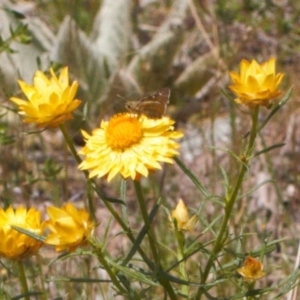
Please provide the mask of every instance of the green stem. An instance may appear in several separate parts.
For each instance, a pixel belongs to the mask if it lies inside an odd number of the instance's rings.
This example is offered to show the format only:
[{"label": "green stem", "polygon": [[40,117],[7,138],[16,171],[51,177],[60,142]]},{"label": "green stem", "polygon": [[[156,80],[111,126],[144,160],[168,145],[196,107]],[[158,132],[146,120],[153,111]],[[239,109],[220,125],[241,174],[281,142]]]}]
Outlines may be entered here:
[{"label": "green stem", "polygon": [[[182,277],[185,281],[188,281],[189,280],[188,275],[186,271],[186,262],[184,250],[185,240],[184,234],[180,231],[178,229],[176,223],[175,230],[175,234],[177,242],[178,247],[177,250],[177,260],[180,261],[179,266],[179,270]],[[182,285],[182,293],[188,297],[187,299],[189,299],[188,294],[189,296],[189,286],[187,285]]]},{"label": "green stem", "polygon": [[159,266],[160,266],[160,260],[158,252],[156,246],[156,241],[155,236],[150,223],[147,210],[145,203],[145,201],[141,187],[140,182],[134,180],[134,185],[138,200],[143,219],[146,227],[147,233],[149,240],[150,247],[154,258],[155,263]]},{"label": "green stem", "polygon": [[[77,152],[72,139],[68,133],[66,128],[64,124],[60,124],[62,125],[59,125],[60,129],[62,132],[65,140],[69,148],[72,153],[73,156],[78,164],[80,164],[82,160],[81,159]],[[84,171],[85,175],[89,176],[87,171]]]},{"label": "green stem", "polygon": [[[249,292],[255,289],[255,286],[256,282],[254,281],[250,283],[245,283],[246,287],[248,291]],[[253,300],[258,299],[254,296],[250,295],[246,297],[246,300]]]},{"label": "green stem", "polygon": [[[19,274],[19,278],[21,283],[23,294],[28,294],[29,292],[26,277],[23,262],[21,261],[17,261],[17,263]],[[28,295],[24,297],[24,299],[29,300],[30,300],[30,297]]]},{"label": "green stem", "polygon": [[[62,124],[61,123],[60,128],[63,134],[65,140],[73,156],[78,164],[80,164],[82,161],[80,157],[77,152],[72,139],[68,133],[64,124]],[[89,175],[88,171],[83,171],[84,174],[88,182],[88,199],[89,209],[93,220],[96,220],[96,214],[94,204],[92,200],[90,192],[89,193],[91,184],[89,179]]]},{"label": "green stem", "polygon": [[115,287],[117,287],[120,292],[124,294],[128,293],[127,292],[120,283],[117,278],[115,274],[112,269],[106,261],[104,256],[101,250],[101,249],[95,252],[99,261],[102,265],[103,267],[107,272]]},{"label": "green stem", "polygon": [[45,278],[42,268],[42,261],[41,256],[37,255],[36,257],[37,261],[39,276],[41,284],[42,290],[43,291],[42,298],[43,300],[47,300],[47,292],[45,286]]},{"label": "green stem", "polygon": [[96,210],[94,202],[93,193],[94,190],[92,185],[90,181],[91,180],[87,180],[87,196],[89,208],[90,211],[95,213],[91,213],[91,217],[94,222],[96,222],[96,214],[95,212]]},{"label": "green stem", "polygon": [[[111,204],[97,186],[94,180],[89,179],[89,175],[88,171],[83,171],[86,178],[91,184],[91,185],[97,194],[103,201],[103,202],[112,215],[122,228],[132,243],[135,244],[136,241],[133,235],[131,230],[125,223],[112,206]],[[64,125],[59,125],[62,132],[66,142],[69,148],[77,163],[80,164],[82,161],[80,157],[77,152],[72,140],[67,131]],[[168,294],[171,300],[177,300],[177,297],[170,283],[167,279],[161,277],[157,279],[163,287],[164,287]],[[138,247],[138,251],[144,261],[153,272],[156,268],[155,264],[151,262],[151,261],[140,247]],[[90,212],[95,215],[95,211]]]},{"label": "green stem", "polygon": [[[156,242],[153,230],[152,230],[150,221],[148,216],[147,209],[145,205],[145,199],[144,199],[141,187],[140,182],[136,181],[134,181],[134,185],[136,192],[143,219],[145,224],[149,240],[150,247],[155,261],[155,265],[151,267],[150,266],[151,270],[155,270],[159,271],[161,268],[160,262],[160,258],[156,247]],[[165,278],[158,276],[158,280],[160,283],[165,289],[169,295],[170,299],[174,300],[178,299],[169,281]]]},{"label": "green stem", "polygon": [[[231,216],[232,210],[236,200],[242,184],[246,172],[248,167],[248,163],[251,158],[251,154],[253,150],[255,140],[257,132],[259,106],[256,106],[253,111],[252,118],[252,126],[250,134],[249,142],[247,147],[245,155],[242,159],[243,163],[241,167],[234,187],[232,191],[227,198],[225,209],[225,215],[222,222],[219,232],[215,241],[214,246],[208,261],[205,269],[201,277],[201,284],[205,284],[205,283],[210,272],[212,266],[218,254],[222,249],[225,239],[225,235],[227,231],[228,223]],[[196,298],[197,300],[200,299],[203,293],[203,288],[199,288]]]}]

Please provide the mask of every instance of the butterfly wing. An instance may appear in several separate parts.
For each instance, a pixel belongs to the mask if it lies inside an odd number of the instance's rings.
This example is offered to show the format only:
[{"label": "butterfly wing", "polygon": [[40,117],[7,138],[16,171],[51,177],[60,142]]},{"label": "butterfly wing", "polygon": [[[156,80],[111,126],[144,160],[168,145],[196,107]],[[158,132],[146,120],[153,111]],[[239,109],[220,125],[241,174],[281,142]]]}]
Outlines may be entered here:
[{"label": "butterfly wing", "polygon": [[126,108],[130,111],[139,114],[143,114],[150,118],[156,119],[161,118],[164,114],[166,110],[167,105],[169,102],[170,93],[170,89],[168,88],[162,88],[154,93],[147,96],[143,98],[136,102],[129,102],[126,104]]},{"label": "butterfly wing", "polygon": [[153,101],[157,101],[164,105],[165,106],[169,103],[170,91],[170,89],[168,88],[163,88],[156,91],[156,92],[146,96],[140,99],[138,102]]},{"label": "butterfly wing", "polygon": [[164,115],[166,108],[160,102],[156,101],[152,101],[150,102],[143,102],[138,105],[138,111],[143,114],[147,116],[149,118],[156,119],[160,118]]}]

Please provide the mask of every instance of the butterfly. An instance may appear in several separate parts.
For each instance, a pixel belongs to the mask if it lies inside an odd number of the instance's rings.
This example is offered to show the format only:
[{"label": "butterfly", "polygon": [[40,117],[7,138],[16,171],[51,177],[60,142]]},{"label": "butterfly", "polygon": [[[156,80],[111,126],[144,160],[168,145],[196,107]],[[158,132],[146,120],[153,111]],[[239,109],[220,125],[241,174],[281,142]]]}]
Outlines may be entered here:
[{"label": "butterfly", "polygon": [[169,102],[170,93],[170,89],[168,88],[163,88],[151,94],[144,97],[137,101],[128,101],[125,106],[127,110],[133,113],[140,115],[142,114],[149,118],[153,119],[157,119],[161,118],[165,114],[167,105]]}]

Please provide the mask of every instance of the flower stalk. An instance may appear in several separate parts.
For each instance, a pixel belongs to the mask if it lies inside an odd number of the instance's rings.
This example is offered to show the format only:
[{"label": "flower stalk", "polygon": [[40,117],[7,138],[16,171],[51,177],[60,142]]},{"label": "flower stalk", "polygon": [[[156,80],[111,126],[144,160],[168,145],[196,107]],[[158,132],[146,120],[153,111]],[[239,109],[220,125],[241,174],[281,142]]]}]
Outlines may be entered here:
[{"label": "flower stalk", "polygon": [[101,249],[96,249],[95,252],[99,261],[108,274],[114,285],[121,293],[126,294],[127,292],[120,283],[115,273],[111,267],[109,265],[105,259],[105,257],[103,254]]},{"label": "flower stalk", "polygon": [[[186,271],[186,264],[184,246],[185,248],[185,238],[183,232],[179,231],[177,226],[177,222],[175,220],[175,233],[177,244],[177,259],[180,263],[179,264],[179,269],[181,276],[183,280],[187,281],[189,280],[188,275]],[[181,292],[189,298],[189,286],[187,285],[182,285]]]},{"label": "flower stalk", "polygon": [[[255,106],[252,112],[252,126],[250,134],[249,141],[246,151],[245,155],[242,159],[242,164],[234,187],[230,195],[226,200],[225,207],[225,215],[222,222],[219,232],[215,241],[213,249],[203,273],[201,279],[201,284],[205,284],[206,281],[214,261],[217,257],[218,253],[221,251],[224,244],[229,220],[232,212],[233,207],[235,203],[243,181],[246,172],[248,167],[248,163],[251,158],[255,140],[257,134],[258,120],[259,106]],[[198,300],[201,299],[203,288],[199,288],[196,299]]]},{"label": "flower stalk", "polygon": [[[64,137],[64,139],[71,152],[77,163],[78,164],[80,164],[82,161],[80,157],[77,152],[72,139],[68,133],[66,128],[64,124],[60,124],[59,127]],[[83,171],[84,174],[88,182],[88,198],[89,209],[91,216],[92,220],[95,221],[96,219],[96,213],[93,201],[92,200],[91,194],[89,191],[90,191],[90,187],[93,186],[90,181],[88,171]]]},{"label": "flower stalk", "polygon": [[[147,264],[151,269],[152,270],[159,268],[160,269],[161,268],[159,255],[156,246],[156,241],[153,230],[152,230],[148,215],[146,206],[145,205],[145,199],[144,199],[140,183],[139,181],[134,181],[134,185],[138,200],[142,215],[145,225],[147,229],[147,233],[149,238],[149,242],[154,259],[155,263],[154,267],[151,263],[151,267],[147,262]],[[165,289],[169,295],[170,299],[174,300],[178,299],[169,281],[163,277],[159,277],[158,279],[160,283]],[[141,254],[140,250],[139,253]]]},{"label": "flower stalk", "polygon": [[28,294],[23,298],[26,300],[30,300],[30,297],[28,295],[29,291],[27,282],[24,267],[23,262],[20,260],[18,260],[17,263],[18,270],[20,282],[22,287],[22,290],[24,294]]},{"label": "flower stalk", "polygon": [[42,263],[42,258],[40,256],[36,256],[37,262],[38,271],[39,275],[40,281],[42,292],[43,292],[41,296],[42,298],[42,300],[47,300],[47,293],[45,283],[45,276],[43,272]]},{"label": "flower stalk", "polygon": [[134,181],[134,185],[138,201],[142,215],[143,219],[145,225],[147,230],[147,234],[149,238],[149,242],[150,246],[156,265],[160,265],[160,261],[158,251],[156,245],[156,241],[153,230],[152,230],[148,215],[144,197],[142,191],[141,186],[139,181]]}]

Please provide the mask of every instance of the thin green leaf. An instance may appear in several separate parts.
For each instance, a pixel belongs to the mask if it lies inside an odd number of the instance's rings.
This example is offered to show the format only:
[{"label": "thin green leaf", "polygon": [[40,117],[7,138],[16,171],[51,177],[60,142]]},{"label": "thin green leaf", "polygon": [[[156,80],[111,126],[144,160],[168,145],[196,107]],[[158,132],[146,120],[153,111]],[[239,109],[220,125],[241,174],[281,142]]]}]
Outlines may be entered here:
[{"label": "thin green leaf", "polygon": [[43,242],[44,242],[46,238],[42,236],[36,234],[28,230],[21,227],[15,226],[16,225],[11,225],[11,229],[12,228],[17,231],[30,237],[38,241]]},{"label": "thin green leaf", "polygon": [[223,95],[227,100],[232,101],[234,100],[230,95],[227,90],[221,88],[219,89],[221,94],[223,94]]},{"label": "thin green leaf", "polygon": [[103,252],[106,248],[106,247],[109,243],[108,235],[109,233],[111,223],[112,219],[112,217],[110,217],[108,221],[109,222],[106,222],[104,233],[102,236],[103,244]]},{"label": "thin green leaf", "polygon": [[179,278],[178,278],[166,273],[164,273],[164,277],[170,281],[178,284],[194,286],[201,287],[212,287],[217,285],[222,282],[227,281],[227,279],[223,279],[215,280],[212,282],[204,284],[201,284],[197,282],[194,282],[183,280]]},{"label": "thin green leaf", "polygon": [[[123,260],[122,265],[123,266],[124,266],[130,261],[133,256],[137,251],[145,236],[147,232],[146,225],[144,225],[139,233],[126,258]],[[154,205],[149,215],[149,220],[151,224],[160,206],[158,200],[158,203]],[[150,263],[152,264],[153,263],[149,261],[149,263]]]},{"label": "thin green leaf", "polygon": [[264,127],[277,111],[286,104],[287,101],[289,100],[293,90],[293,87],[291,87],[283,98],[272,110],[267,117],[259,127],[257,130],[257,133],[263,129]]},{"label": "thin green leaf", "polygon": [[300,271],[299,267],[298,266],[290,275],[286,276],[282,281],[281,280],[277,287],[280,291],[276,296],[274,296],[273,300],[280,299],[282,299],[282,296],[287,293],[293,289],[298,285],[299,285]]},{"label": "thin green leaf", "polygon": [[[245,299],[245,297],[249,297],[253,299],[252,297],[259,296],[266,294],[267,292],[272,290],[274,288],[266,288],[262,289],[256,289],[241,293],[238,294],[231,297],[230,300]],[[259,298],[254,298],[257,299]]]},{"label": "thin green leaf", "polygon": [[206,297],[208,300],[228,300],[228,298],[219,298],[221,297],[216,298],[212,296],[207,292],[209,291],[207,291],[203,288],[202,287],[201,291]]},{"label": "thin green leaf", "polygon": [[174,160],[177,164],[187,176],[188,176],[198,189],[202,192],[205,197],[210,197],[211,195],[198,179],[184,164],[178,157],[175,157]]},{"label": "thin green leaf", "polygon": [[212,222],[208,224],[206,221],[206,219],[201,216],[198,218],[202,221],[204,221],[205,227],[204,226],[204,231],[201,233],[205,234],[205,232],[209,231],[216,237],[217,235],[215,231],[214,232],[214,227],[213,225],[217,223],[223,216],[221,215],[217,216],[216,217]]},{"label": "thin green leaf", "polygon": [[[265,244],[256,248],[251,250],[251,252],[246,252],[248,253],[242,252],[234,252],[232,249],[224,247],[223,249],[227,252],[232,254],[233,256],[238,257],[242,259],[244,259],[247,255],[251,254],[251,256],[256,257],[261,257],[259,256],[263,253],[264,255],[269,254],[275,251],[278,246],[278,244],[284,240],[285,239],[279,239],[281,240],[277,240],[273,241],[266,245]],[[245,234],[242,236],[246,236],[251,234]]]},{"label": "thin green leaf", "polygon": [[274,181],[274,180],[269,179],[271,180],[266,180],[257,185],[251,189],[249,190],[245,193],[241,195],[239,195],[237,199],[240,199],[249,195],[251,195],[251,194],[262,186],[268,183],[270,183]]},{"label": "thin green leaf", "polygon": [[232,150],[225,148],[215,147],[211,146],[207,146],[207,148],[211,148],[212,149],[221,151],[227,153],[237,160],[238,162],[242,164],[247,168],[248,168],[248,165],[242,160],[240,156],[236,155]]},{"label": "thin green leaf", "polygon": [[221,165],[220,167],[222,175],[223,178],[226,186],[229,186],[229,182],[227,174],[225,170]]},{"label": "thin green leaf", "polygon": [[116,269],[122,272],[131,278],[143,283],[153,286],[160,286],[160,285],[147,278],[139,272],[134,271],[117,263],[107,257],[105,257],[105,258],[109,264],[113,266]]},{"label": "thin green leaf", "polygon": [[106,282],[110,283],[111,281],[112,280],[106,279],[91,278],[87,278],[81,277],[83,278],[63,277],[56,277],[54,278],[48,279],[49,282],[73,282],[90,283]]},{"label": "thin green leaf", "polygon": [[105,194],[96,184],[94,181],[95,180],[90,179],[91,184],[93,188],[100,198],[104,201],[110,202],[110,203],[126,205],[126,203],[122,200],[115,198],[110,197]]},{"label": "thin green leaf", "polygon": [[43,295],[43,292],[37,292],[33,291],[31,292],[25,293],[11,298],[11,300],[26,299],[27,297],[34,296],[39,296]]},{"label": "thin green leaf", "polygon": [[264,149],[256,153],[255,153],[253,157],[259,156],[261,154],[266,153],[274,149],[281,147],[285,145],[285,143],[277,143],[279,144],[275,144]]},{"label": "thin green leaf", "polygon": [[59,255],[50,262],[49,265],[50,266],[56,262],[57,261],[61,260],[65,260],[71,257],[81,256],[82,257],[84,255],[90,256],[93,255],[92,251],[88,250],[78,249],[74,252],[65,252]]},{"label": "thin green leaf", "polygon": [[7,145],[11,144],[15,142],[15,137],[13,136],[11,136],[0,133],[0,145]]}]

